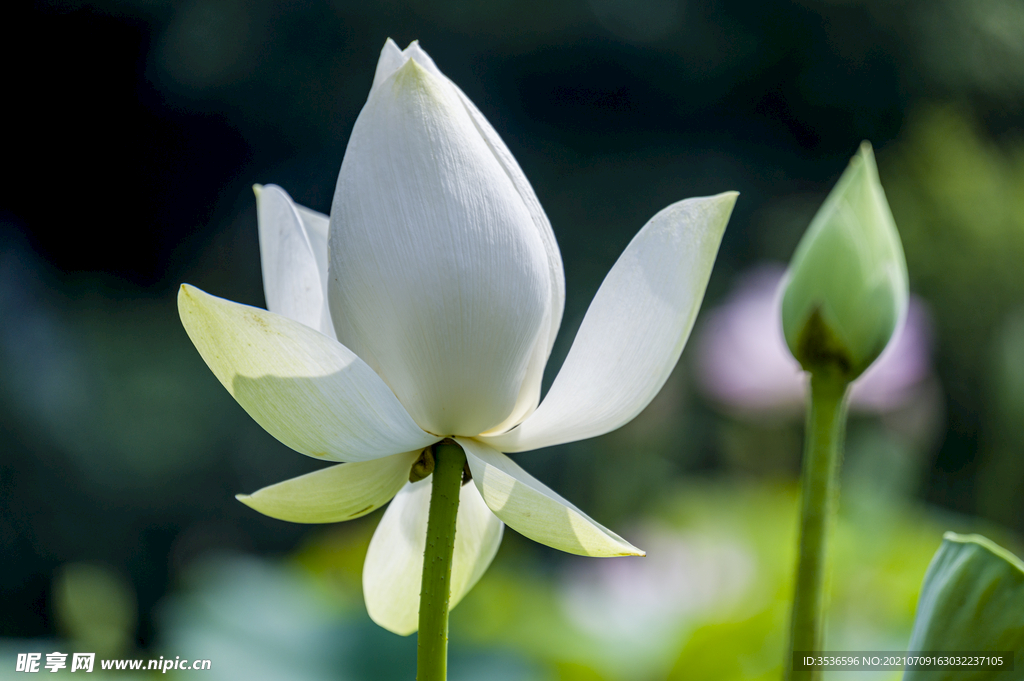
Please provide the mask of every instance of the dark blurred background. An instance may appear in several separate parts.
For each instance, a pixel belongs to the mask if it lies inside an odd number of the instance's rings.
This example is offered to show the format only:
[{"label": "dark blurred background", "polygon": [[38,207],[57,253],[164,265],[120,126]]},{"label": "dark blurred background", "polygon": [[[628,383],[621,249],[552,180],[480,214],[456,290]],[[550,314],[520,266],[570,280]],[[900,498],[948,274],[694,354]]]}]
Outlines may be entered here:
[{"label": "dark blurred background", "polygon": [[[417,38],[443,71],[475,101],[515,154],[552,221],[565,264],[568,294],[563,329],[546,378],[550,382],[599,283],[629,240],[655,212],[675,200],[733,189],[741,191],[705,300],[704,311],[724,301],[744,272],[768,260],[785,264],[814,212],[862,140],[871,140],[907,255],[912,289],[931,312],[931,391],[921,423],[889,427],[900,415],[858,417],[851,425],[850,470],[863,448],[869,480],[892,480],[885,451],[903,459],[900,502],[967,528],[990,528],[1010,542],[1024,527],[1024,5],[1018,0],[664,0],[295,2],[286,0],[65,0],[11,5],[0,28],[6,120],[0,211],[0,638],[74,637],[74,626],[58,604],[70,565],[98,565],[124,599],[129,644],[147,650],[161,641],[160,604],[184,588],[189,567],[209,554],[228,552],[277,560],[317,540],[325,530],[272,521],[235,502],[233,496],[311,469],[315,464],[281,446],[251,421],[212,377],[179,324],[174,298],[183,280],[228,299],[263,306],[252,183],[278,183],[303,205],[326,213],[350,131],[368,92],[379,51],[389,35],[402,46]],[[526,467],[607,525],[628,527],[686,485],[792,483],[798,472],[800,418],[752,418],[706,397],[691,379],[699,359],[690,345],[664,394],[630,431],[520,457]],[[509,533],[497,561],[533,560],[543,576],[560,558]]]}]

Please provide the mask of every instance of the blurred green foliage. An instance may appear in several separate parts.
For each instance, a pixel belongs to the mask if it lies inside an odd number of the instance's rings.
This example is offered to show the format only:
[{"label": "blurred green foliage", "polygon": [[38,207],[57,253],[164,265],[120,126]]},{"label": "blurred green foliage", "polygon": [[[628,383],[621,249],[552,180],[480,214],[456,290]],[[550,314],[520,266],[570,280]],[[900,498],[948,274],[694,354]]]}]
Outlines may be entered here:
[{"label": "blurred green foliage", "polygon": [[1024,518],[1012,492],[1021,481],[1011,460],[1021,460],[1021,449],[1005,450],[1009,444],[1002,432],[1015,430],[1013,419],[1006,419],[1006,384],[1014,379],[1012,371],[1007,371],[1007,331],[1001,331],[1024,299],[1024,276],[1020,273],[1024,255],[1024,140],[1009,134],[1000,145],[985,137],[969,113],[954,106],[931,106],[914,111],[908,121],[906,133],[887,158],[881,173],[904,243],[912,287],[932,302],[938,339],[936,361],[949,400],[951,438],[966,434],[973,450],[938,459],[939,468],[961,478],[981,467],[1009,468],[1007,479],[982,474],[975,490],[957,490],[962,510],[977,510],[1024,530]]},{"label": "blurred green foliage", "polygon": [[994,340],[986,384],[992,401],[991,420],[992,426],[986,437],[978,483],[979,510],[987,516],[1013,527],[1020,527],[1021,520],[1017,501],[1024,497],[1024,386],[1024,311],[1017,309],[1005,319]]},{"label": "blurred green foliage", "polygon": [[83,563],[65,564],[56,576],[54,585],[55,597],[54,608],[63,636],[79,649],[92,651],[107,658],[130,653],[133,646],[136,623],[136,607],[134,593],[121,577],[98,565]]},{"label": "blurred green foliage", "polygon": [[1013,140],[998,146],[985,138],[967,113],[948,107],[931,107],[915,112],[908,122],[906,134],[887,159],[882,176],[904,244],[913,288],[932,301],[938,330],[943,376],[954,399],[964,400],[979,397],[987,370],[987,347],[999,322],[1024,298],[1024,276],[1020,276],[1024,253],[1024,140]]}]

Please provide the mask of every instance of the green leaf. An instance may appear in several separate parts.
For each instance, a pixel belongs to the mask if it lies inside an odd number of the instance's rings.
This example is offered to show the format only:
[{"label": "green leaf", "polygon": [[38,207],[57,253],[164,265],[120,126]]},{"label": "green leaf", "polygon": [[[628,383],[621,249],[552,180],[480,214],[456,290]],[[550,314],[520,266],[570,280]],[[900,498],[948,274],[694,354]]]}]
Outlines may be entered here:
[{"label": "green leaf", "polygon": [[[1014,651],[1017,665],[1024,665],[1024,564],[1011,553],[981,535],[963,535],[947,532],[925,575],[908,651]],[[960,668],[940,671],[908,670],[903,677],[903,681],[975,681],[1016,678],[1023,672],[1019,667],[1012,673],[994,669]]]}]

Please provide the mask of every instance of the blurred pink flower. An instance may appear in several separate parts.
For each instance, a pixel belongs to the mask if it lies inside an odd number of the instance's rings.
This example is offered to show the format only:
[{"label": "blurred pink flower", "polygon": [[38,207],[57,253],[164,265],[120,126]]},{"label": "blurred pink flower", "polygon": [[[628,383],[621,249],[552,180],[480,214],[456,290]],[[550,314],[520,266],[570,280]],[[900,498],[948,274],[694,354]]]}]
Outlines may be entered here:
[{"label": "blurred pink flower", "polygon": [[[709,397],[726,408],[748,414],[799,413],[804,407],[807,377],[786,347],[781,324],[781,287],[786,268],[776,264],[764,264],[742,276],[732,293],[722,305],[710,311],[696,338],[696,375],[698,387]],[[925,303],[911,295],[907,316],[880,357],[851,387],[850,408],[864,412],[886,413],[908,405],[916,397],[931,375],[931,322]]]}]

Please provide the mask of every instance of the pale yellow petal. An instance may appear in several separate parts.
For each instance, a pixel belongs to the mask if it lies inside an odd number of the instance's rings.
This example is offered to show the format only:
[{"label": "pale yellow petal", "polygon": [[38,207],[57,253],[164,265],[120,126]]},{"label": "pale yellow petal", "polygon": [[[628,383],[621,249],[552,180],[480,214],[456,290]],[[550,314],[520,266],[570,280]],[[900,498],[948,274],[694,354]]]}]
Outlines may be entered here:
[{"label": "pale yellow petal", "polygon": [[194,287],[182,285],[178,298],[179,313],[186,331],[210,369],[238,402],[264,429],[287,446],[306,455],[333,461],[363,461],[423,448],[441,439],[419,429],[383,381],[357,356],[341,344],[300,323],[274,313],[211,296]]},{"label": "pale yellow petal", "polygon": [[361,517],[388,502],[408,481],[411,466],[421,454],[417,450],[369,461],[339,464],[265,487],[250,495],[236,495],[238,500],[257,511],[272,518],[298,523],[334,523]]},{"label": "pale yellow petal", "polygon": [[456,438],[465,450],[474,481],[485,503],[501,520],[523,535],[547,546],[578,555],[593,556],[612,556],[645,555],[642,551],[590,518],[576,507],[530,475],[505,455],[478,441]]}]

